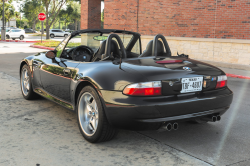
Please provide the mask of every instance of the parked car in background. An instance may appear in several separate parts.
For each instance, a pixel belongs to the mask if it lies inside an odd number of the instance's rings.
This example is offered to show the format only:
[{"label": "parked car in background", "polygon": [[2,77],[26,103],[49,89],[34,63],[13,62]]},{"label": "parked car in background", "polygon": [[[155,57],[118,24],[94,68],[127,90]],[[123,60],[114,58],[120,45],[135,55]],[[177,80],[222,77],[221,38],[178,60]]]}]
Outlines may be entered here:
[{"label": "parked car in background", "polygon": [[14,40],[18,38],[21,40],[22,40],[26,37],[25,32],[24,30],[20,29],[10,29],[8,32],[6,29],[6,38],[9,39],[10,39],[10,38]]},{"label": "parked car in background", "polygon": [[38,32],[32,29],[27,28],[23,30],[26,32],[24,33],[36,33]]},{"label": "parked car in background", "polygon": [[60,29],[51,29],[49,32],[49,34],[51,38],[58,37],[66,37],[71,33],[63,31]]},{"label": "parked car in background", "polygon": [[67,29],[64,31],[70,33],[74,32],[74,30]]}]

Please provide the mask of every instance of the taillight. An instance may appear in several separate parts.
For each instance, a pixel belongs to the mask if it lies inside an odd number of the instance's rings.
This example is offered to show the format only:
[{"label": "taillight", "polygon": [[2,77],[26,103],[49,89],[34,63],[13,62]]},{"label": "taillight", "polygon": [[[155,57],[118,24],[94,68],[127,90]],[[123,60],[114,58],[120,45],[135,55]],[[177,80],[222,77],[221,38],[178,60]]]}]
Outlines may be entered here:
[{"label": "taillight", "polygon": [[225,75],[221,76],[218,76],[216,87],[216,89],[224,87],[227,85],[227,76]]},{"label": "taillight", "polygon": [[124,90],[123,89],[123,94],[135,96],[157,96],[161,95],[161,81],[154,81],[152,82],[146,82],[133,84],[126,86]]}]

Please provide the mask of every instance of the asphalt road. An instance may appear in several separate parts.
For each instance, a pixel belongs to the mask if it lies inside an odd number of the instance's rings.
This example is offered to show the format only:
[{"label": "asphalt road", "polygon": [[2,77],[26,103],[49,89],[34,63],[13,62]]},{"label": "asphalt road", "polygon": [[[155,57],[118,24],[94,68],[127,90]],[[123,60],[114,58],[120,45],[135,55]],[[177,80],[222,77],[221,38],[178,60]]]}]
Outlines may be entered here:
[{"label": "asphalt road", "polygon": [[47,100],[43,99],[28,101],[23,99],[20,91],[18,71],[20,60],[28,55],[45,50],[30,48],[27,44],[15,43],[6,43],[0,42],[0,85],[1,89],[0,94],[0,131],[1,135],[0,142],[0,165],[33,165],[37,164],[46,165],[87,165],[91,164],[96,165],[221,165],[244,166],[250,165],[250,104],[249,100],[250,92],[250,80],[246,80],[233,78],[228,78],[228,86],[234,91],[234,98],[233,103],[220,122],[201,124],[180,123],[179,130],[170,132],[162,130],[137,132],[121,130],[115,139],[108,142],[96,144],[91,144],[85,141],[78,130],[75,114]]}]

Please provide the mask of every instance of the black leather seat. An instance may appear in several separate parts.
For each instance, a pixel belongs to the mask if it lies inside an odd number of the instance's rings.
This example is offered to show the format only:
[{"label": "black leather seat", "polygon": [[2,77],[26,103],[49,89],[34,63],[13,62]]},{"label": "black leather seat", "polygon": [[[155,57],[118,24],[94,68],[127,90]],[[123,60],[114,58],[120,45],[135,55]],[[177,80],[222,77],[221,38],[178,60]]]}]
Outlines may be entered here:
[{"label": "black leather seat", "polygon": [[[147,45],[146,50],[138,57],[145,57],[152,56],[153,42],[153,40],[151,40]],[[158,49],[157,54],[157,56],[163,54],[164,54],[164,47],[162,42],[158,40],[157,43],[157,51]]]},{"label": "black leather seat", "polygon": [[[102,55],[105,53],[106,45],[106,40],[104,40],[101,44],[98,50],[94,56],[92,60],[92,62],[101,60],[102,59]],[[113,51],[113,56],[116,57],[120,57],[120,53],[118,45],[116,41],[114,40],[112,40],[111,43],[111,54]]]}]

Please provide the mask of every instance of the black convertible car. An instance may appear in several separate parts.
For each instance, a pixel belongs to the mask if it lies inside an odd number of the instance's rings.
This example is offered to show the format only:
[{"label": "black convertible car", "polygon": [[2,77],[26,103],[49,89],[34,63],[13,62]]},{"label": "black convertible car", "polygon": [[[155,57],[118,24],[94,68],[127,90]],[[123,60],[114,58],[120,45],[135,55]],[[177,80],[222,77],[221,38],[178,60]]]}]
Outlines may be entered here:
[{"label": "black convertible car", "polygon": [[219,121],[221,117],[229,107],[233,98],[233,93],[227,86],[227,78],[224,72],[218,68],[202,62],[191,59],[186,54],[176,55],[172,55],[168,44],[163,35],[156,35],[153,40],[148,43],[146,50],[142,52],[140,34],[128,31],[107,29],[90,29],[75,31],[67,37],[56,47],[54,51],[43,52],[23,59],[20,65],[21,90],[24,98],[28,100],[33,99],[40,95],[76,112],[80,131],[86,140],[90,142],[98,142],[110,140],[117,134],[117,128],[124,128],[140,130],[145,129],[157,129],[164,126],[167,130],[178,129],[178,122],[183,121],[193,121],[198,123]]}]

